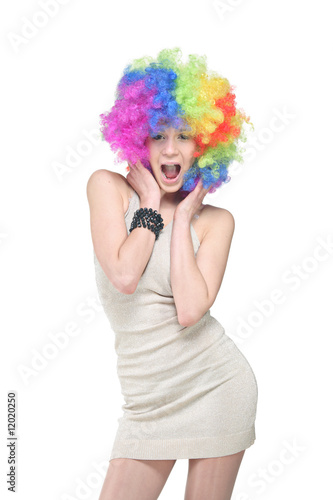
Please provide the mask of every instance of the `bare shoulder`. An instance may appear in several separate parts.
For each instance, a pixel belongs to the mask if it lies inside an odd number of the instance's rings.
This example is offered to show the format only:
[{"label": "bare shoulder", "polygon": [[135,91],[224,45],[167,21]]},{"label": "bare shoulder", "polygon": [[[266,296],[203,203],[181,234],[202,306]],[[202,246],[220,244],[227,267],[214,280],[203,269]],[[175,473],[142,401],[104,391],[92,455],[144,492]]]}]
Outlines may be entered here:
[{"label": "bare shoulder", "polygon": [[125,206],[128,199],[132,194],[133,190],[126,178],[122,175],[116,172],[110,171],[106,169],[99,169],[91,174],[87,182],[87,192],[88,200],[95,193],[97,194],[108,189],[112,190],[116,189],[121,195]]},{"label": "bare shoulder", "polygon": [[211,205],[207,204],[203,205],[198,222],[201,218],[200,225],[200,231],[202,236],[202,240],[208,234],[222,234],[229,237],[232,237],[235,227],[235,222],[234,217],[231,212],[224,208],[218,207]]},{"label": "bare shoulder", "polygon": [[218,207],[211,205],[207,204],[203,206],[202,214],[204,211],[205,213],[205,217],[208,219],[214,218],[221,221],[222,222],[226,223],[230,223],[234,222],[234,218],[230,211],[224,208]]},{"label": "bare shoulder", "polygon": [[128,183],[125,177],[120,174],[116,172],[110,171],[106,169],[98,169],[90,175],[87,184],[87,189],[94,185],[103,184],[111,184],[116,186],[120,189],[124,190]]}]

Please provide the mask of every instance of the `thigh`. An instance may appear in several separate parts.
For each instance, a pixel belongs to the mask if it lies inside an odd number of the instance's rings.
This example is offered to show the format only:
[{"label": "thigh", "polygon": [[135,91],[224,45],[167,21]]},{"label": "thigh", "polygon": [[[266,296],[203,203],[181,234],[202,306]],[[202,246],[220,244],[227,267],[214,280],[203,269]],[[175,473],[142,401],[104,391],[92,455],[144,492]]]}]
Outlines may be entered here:
[{"label": "thigh", "polygon": [[230,500],[237,475],[245,450],[242,450],[241,452],[231,455],[220,457],[196,459],[189,459],[188,475],[185,492],[185,500],[201,500],[204,498],[211,500]]},{"label": "thigh", "polygon": [[161,492],[166,481],[176,461],[177,460],[141,460],[126,458],[116,458],[110,460],[107,472],[100,495],[99,500],[156,500]]}]

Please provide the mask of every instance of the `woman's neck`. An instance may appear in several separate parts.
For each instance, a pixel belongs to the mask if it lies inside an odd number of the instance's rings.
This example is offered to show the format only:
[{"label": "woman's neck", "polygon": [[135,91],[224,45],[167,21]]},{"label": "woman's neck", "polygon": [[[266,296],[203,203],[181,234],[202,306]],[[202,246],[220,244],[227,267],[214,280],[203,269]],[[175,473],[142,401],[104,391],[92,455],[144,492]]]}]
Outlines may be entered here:
[{"label": "woman's neck", "polygon": [[160,206],[162,206],[166,208],[169,207],[173,206],[174,207],[178,205],[183,198],[182,197],[179,190],[175,192],[169,193],[165,192],[164,190],[160,189],[161,196],[160,199]]}]

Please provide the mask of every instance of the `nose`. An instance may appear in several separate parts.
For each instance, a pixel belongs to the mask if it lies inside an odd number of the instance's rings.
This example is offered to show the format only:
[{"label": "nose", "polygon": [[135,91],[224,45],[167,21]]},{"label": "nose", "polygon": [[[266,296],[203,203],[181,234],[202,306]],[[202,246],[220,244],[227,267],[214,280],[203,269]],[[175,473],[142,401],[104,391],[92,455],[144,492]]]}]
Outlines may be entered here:
[{"label": "nose", "polygon": [[164,154],[169,156],[173,156],[178,153],[177,144],[175,138],[169,136],[164,144],[163,152]]}]

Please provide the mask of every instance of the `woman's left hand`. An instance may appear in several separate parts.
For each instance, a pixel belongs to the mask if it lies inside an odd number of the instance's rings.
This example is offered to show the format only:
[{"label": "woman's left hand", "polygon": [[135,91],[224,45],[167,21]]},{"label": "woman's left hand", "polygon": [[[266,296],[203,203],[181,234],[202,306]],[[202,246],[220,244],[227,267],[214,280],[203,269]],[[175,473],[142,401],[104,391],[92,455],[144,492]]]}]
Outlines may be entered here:
[{"label": "woman's left hand", "polygon": [[181,218],[185,220],[190,223],[193,217],[196,213],[201,208],[202,202],[211,187],[203,188],[202,178],[200,179],[197,185],[193,191],[186,196],[186,198],[179,203],[174,213],[174,220]]}]

